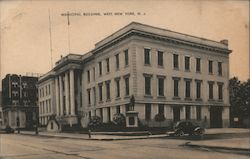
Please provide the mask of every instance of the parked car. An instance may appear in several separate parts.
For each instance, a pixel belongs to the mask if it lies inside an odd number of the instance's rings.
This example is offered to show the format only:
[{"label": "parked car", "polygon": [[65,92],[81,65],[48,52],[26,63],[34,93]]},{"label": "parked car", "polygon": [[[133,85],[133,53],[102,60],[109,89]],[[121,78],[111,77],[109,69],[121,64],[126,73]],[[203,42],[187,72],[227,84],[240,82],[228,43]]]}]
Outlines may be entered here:
[{"label": "parked car", "polygon": [[169,135],[178,136],[183,136],[187,135],[192,136],[200,136],[204,135],[205,131],[206,130],[195,123],[191,121],[179,121],[179,123],[178,121],[174,127],[174,132],[171,134]]},{"label": "parked car", "polygon": [[5,129],[5,132],[8,133],[14,133],[14,129],[12,128],[8,125],[7,125]]}]

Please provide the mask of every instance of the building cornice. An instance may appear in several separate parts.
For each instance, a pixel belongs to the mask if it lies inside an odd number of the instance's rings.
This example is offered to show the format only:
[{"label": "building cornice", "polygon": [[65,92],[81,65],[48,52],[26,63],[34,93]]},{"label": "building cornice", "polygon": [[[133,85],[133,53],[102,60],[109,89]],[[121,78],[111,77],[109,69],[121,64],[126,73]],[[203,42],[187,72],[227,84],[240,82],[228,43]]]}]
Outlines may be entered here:
[{"label": "building cornice", "polygon": [[201,40],[201,42],[199,43],[194,42],[176,38],[160,35],[152,33],[134,29],[132,29],[123,34],[111,40],[104,43],[98,47],[96,47],[93,51],[92,49],[93,54],[99,53],[100,52],[107,48],[112,46],[118,43],[123,40],[132,36],[138,36],[155,40],[162,41],[172,44],[178,45],[182,45],[190,47],[208,51],[211,51],[224,54],[228,54],[232,52],[231,50],[224,48],[216,46],[212,46],[207,44]]}]

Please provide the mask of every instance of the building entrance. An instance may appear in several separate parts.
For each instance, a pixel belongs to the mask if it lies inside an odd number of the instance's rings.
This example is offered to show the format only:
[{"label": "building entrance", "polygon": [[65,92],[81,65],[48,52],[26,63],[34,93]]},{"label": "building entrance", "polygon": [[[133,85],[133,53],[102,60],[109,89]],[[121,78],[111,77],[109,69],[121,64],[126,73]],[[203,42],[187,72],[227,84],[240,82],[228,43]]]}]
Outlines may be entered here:
[{"label": "building entrance", "polygon": [[180,121],[180,107],[173,107],[173,116],[174,122]]},{"label": "building entrance", "polygon": [[222,107],[218,106],[212,106],[210,109],[210,127],[213,128],[221,128],[222,126]]}]

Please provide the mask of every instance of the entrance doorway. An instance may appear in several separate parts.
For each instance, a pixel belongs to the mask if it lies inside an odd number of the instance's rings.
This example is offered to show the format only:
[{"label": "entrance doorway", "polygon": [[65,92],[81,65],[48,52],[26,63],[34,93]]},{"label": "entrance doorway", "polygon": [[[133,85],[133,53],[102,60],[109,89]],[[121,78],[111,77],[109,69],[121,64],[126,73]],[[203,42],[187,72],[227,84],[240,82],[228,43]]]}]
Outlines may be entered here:
[{"label": "entrance doorway", "polygon": [[174,122],[180,121],[180,107],[173,107],[173,118]]},{"label": "entrance doorway", "polygon": [[210,127],[213,128],[221,128],[222,126],[222,107],[218,106],[211,106],[210,111]]}]

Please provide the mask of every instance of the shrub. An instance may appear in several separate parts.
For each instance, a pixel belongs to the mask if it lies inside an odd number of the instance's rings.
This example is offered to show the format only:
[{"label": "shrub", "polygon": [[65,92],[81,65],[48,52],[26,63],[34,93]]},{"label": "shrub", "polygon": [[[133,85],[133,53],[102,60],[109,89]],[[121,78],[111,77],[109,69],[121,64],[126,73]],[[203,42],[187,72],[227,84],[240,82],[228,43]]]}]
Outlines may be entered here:
[{"label": "shrub", "polygon": [[160,113],[156,114],[154,119],[156,120],[154,121],[160,122],[160,127],[161,125],[161,121],[162,123],[165,119],[165,118],[164,114]]},{"label": "shrub", "polygon": [[126,125],[126,120],[124,115],[119,113],[120,114],[114,114],[113,118],[114,124],[121,127],[125,127]]},{"label": "shrub", "polygon": [[102,126],[102,122],[100,117],[98,116],[92,116],[88,124],[88,127],[91,128],[97,128]]}]

